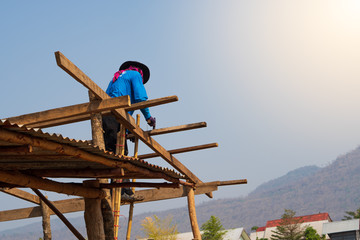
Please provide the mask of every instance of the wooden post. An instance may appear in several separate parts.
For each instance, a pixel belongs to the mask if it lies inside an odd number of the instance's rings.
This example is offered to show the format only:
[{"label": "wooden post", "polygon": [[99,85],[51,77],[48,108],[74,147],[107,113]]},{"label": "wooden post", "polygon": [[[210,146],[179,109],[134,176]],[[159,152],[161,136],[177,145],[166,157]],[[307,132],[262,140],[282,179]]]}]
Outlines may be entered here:
[{"label": "wooden post", "polygon": [[[126,240],[130,240],[131,234],[132,225],[133,217],[134,204],[135,203],[131,202],[129,207],[129,211],[128,226],[127,231]],[[137,138],[135,138],[134,147],[134,157],[137,158],[138,154],[138,147],[139,139]],[[136,123],[139,128],[140,125],[140,114],[137,114],[136,117]],[[133,187],[132,190],[135,194],[135,187]],[[136,182],[136,179],[131,180],[134,182]]]},{"label": "wooden post", "polygon": [[201,236],[197,220],[196,213],[195,204],[194,193],[194,189],[190,187],[187,187],[188,192],[187,194],[188,206],[190,221],[191,226],[194,238],[195,239],[201,240]]},{"label": "wooden post", "polygon": [[[113,229],[114,221],[114,217],[112,211],[110,190],[105,190],[106,194],[105,198],[101,200],[101,209],[103,218],[104,226],[105,240],[114,240],[114,234]],[[101,149],[105,149],[105,145],[102,124],[102,117],[100,113],[91,114],[91,120],[92,138],[93,144],[98,146]],[[97,100],[94,94],[90,90],[88,93],[90,102]],[[99,183],[108,183],[108,179],[99,179]]]},{"label": "wooden post", "polygon": [[[85,204],[85,209],[84,216],[86,225],[88,240],[105,240],[104,226],[103,219],[101,211],[101,199],[94,199],[84,198]],[[83,182],[84,185],[90,187],[99,187],[99,181],[97,180],[88,180]]]},{"label": "wooden post", "polygon": [[[120,214],[121,196],[121,188],[114,188],[115,192],[113,201],[114,209],[114,239],[117,240],[118,238],[119,218]],[[125,127],[122,123],[120,126],[120,131],[119,131],[117,136],[116,153],[118,155],[124,155],[125,147],[125,142],[126,140],[125,135],[126,129]],[[122,181],[122,179],[115,179],[115,181]]]},{"label": "wooden post", "polygon": [[40,201],[40,204],[42,212],[42,218],[43,234],[44,240],[50,240],[52,239],[50,223],[50,218],[49,207],[42,201]]}]

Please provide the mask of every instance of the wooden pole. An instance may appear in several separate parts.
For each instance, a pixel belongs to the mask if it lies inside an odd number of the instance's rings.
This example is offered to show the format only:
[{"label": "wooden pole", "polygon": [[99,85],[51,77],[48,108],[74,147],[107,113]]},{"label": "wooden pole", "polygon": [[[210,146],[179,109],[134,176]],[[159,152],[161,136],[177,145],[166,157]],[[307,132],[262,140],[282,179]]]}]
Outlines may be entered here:
[{"label": "wooden pole", "polygon": [[197,220],[196,213],[195,204],[194,193],[194,189],[190,187],[187,187],[188,192],[187,196],[188,204],[188,208],[190,220],[190,222],[194,238],[195,239],[201,240],[201,236]]},{"label": "wooden pole", "polygon": [[[103,219],[104,224],[104,228],[105,240],[114,240],[113,230],[114,220],[111,204],[111,198],[110,191],[106,189],[106,197],[101,200],[101,208]],[[97,146],[101,149],[105,149],[105,145],[102,124],[102,117],[100,113],[91,114],[91,120],[92,140],[93,144]],[[94,102],[97,100],[94,94],[90,90],[88,93],[90,102]],[[109,182],[108,179],[98,179],[100,184],[106,184]]]},{"label": "wooden pole", "polygon": [[[130,203],[129,212],[128,225],[127,229],[126,240],[130,240],[131,234],[132,225],[133,217],[134,203],[132,202]],[[134,147],[134,158],[137,158],[138,154],[138,147],[139,139],[137,138],[135,138]],[[140,125],[140,114],[137,114],[136,117],[136,124],[138,128]],[[133,193],[135,193],[135,187],[132,188]],[[136,179],[133,179],[132,182],[136,182]]]},{"label": "wooden pole", "polygon": [[49,208],[58,216],[69,229],[77,238],[81,240],[85,240],[85,239],[73,226],[64,216],[46,197],[37,189],[32,188],[32,189],[41,199],[44,203],[46,203]]},{"label": "wooden pole", "polygon": [[40,204],[42,212],[42,218],[43,234],[44,240],[51,240],[52,238],[51,232],[50,219],[49,207],[42,201],[40,201]]},{"label": "wooden pole", "polygon": [[21,172],[9,171],[4,171],[0,170],[0,181],[21,186],[39,189],[72,195],[81,196],[89,198],[104,198],[106,195],[104,191],[99,189],[93,188],[87,188],[83,186],[71,183],[61,183],[54,181],[20,173]]},{"label": "wooden pole", "polygon": [[[114,188],[116,189],[115,193],[114,206],[114,239],[118,240],[118,236],[119,220],[120,215],[121,195],[121,188]],[[125,142],[126,140],[125,135],[126,129],[125,127],[122,123],[120,126],[120,130],[117,137],[116,154],[119,155],[124,155],[125,147]],[[121,179],[115,179],[116,182],[120,182],[123,180]]]},{"label": "wooden pole", "polygon": [[[85,209],[84,216],[86,225],[88,240],[105,240],[104,226],[103,219],[101,211],[101,199],[97,198],[98,199],[94,199],[84,198],[85,204]],[[97,180],[88,180],[83,182],[84,185],[90,187],[99,187],[99,181]]]}]

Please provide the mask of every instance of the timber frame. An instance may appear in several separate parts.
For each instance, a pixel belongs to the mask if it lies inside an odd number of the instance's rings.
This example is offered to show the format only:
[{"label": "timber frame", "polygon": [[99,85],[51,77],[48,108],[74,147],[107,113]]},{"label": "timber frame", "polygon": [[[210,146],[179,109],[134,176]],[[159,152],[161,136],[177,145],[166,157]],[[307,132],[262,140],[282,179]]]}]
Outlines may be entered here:
[{"label": "timber frame", "polygon": [[[203,182],[173,155],[182,153],[216,147],[218,143],[212,143],[171,150],[165,150],[152,136],[206,127],[206,122],[196,123],[144,131],[139,126],[139,119],[136,121],[126,112],[173,102],[178,100],[177,96],[172,96],[131,104],[128,96],[110,98],[102,89],[60,52],[55,52],[56,64],[85,87],[89,92],[89,102],[33,113],[7,118],[0,120],[0,191],[40,206],[37,207],[0,211],[0,222],[35,217],[43,217],[44,239],[51,239],[49,216],[56,214],[73,233],[77,239],[85,239],[62,214],[79,211],[84,211],[88,240],[117,239],[117,228],[114,235],[110,233],[116,224],[113,219],[116,215],[114,201],[121,201],[121,205],[130,204],[130,210],[128,230],[126,239],[130,239],[132,211],[135,204],[181,197],[187,197],[189,210],[190,223],[193,231],[194,239],[201,239],[200,233],[196,218],[194,195],[205,194],[212,198],[212,192],[217,190],[219,186],[242,184],[247,184],[247,179],[225,181]],[[123,128],[127,128],[132,133],[128,135],[136,140],[134,157],[125,156],[121,152],[115,153],[104,150],[104,142],[102,138],[101,115],[114,115]],[[67,138],[60,135],[43,132],[44,128],[79,122],[91,119],[93,139],[89,141],[76,140]],[[116,192],[120,187],[145,188],[151,189],[136,191],[135,195],[137,200],[133,202],[110,199],[109,188]],[[55,201],[48,200],[39,190],[43,190],[77,196],[77,198]],[[160,157],[171,165],[172,169],[154,165],[142,160],[154,157]],[[137,155],[137,141],[141,141],[153,151],[153,153]],[[56,178],[82,179],[84,183],[72,183],[58,182]],[[138,179],[143,181],[122,182],[121,179]],[[30,188],[35,194],[24,191],[18,188]],[[163,183],[151,182],[152,179],[163,179]],[[108,206],[107,210],[102,209],[107,201]],[[111,183],[106,179],[119,179]]]}]

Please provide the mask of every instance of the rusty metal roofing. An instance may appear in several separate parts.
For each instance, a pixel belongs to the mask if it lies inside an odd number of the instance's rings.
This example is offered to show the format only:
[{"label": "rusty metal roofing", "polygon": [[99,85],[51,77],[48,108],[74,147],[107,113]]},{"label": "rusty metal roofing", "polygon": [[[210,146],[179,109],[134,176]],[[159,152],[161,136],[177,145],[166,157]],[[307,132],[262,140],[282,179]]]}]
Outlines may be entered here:
[{"label": "rusty metal roofing", "polygon": [[[151,164],[143,160],[135,158],[125,156],[125,157],[120,156],[108,151],[102,150],[98,147],[88,142],[90,141],[72,139],[67,137],[65,137],[60,134],[51,133],[44,132],[40,129],[30,128],[20,125],[11,122],[3,118],[0,122],[0,128],[6,129],[11,131],[28,135],[34,137],[40,138],[62,144],[68,145],[74,147],[92,154],[101,156],[106,158],[110,160],[119,161],[127,161],[132,164],[139,167],[145,168],[153,172],[159,172],[167,175],[172,178],[183,179],[184,177],[183,175],[175,171],[175,170]],[[16,144],[9,143],[0,141],[0,146],[16,146]],[[90,165],[95,163],[84,161],[86,160],[76,159],[81,162],[85,162]],[[0,160],[0,167],[2,163]],[[0,159],[1,161],[1,154]]]}]

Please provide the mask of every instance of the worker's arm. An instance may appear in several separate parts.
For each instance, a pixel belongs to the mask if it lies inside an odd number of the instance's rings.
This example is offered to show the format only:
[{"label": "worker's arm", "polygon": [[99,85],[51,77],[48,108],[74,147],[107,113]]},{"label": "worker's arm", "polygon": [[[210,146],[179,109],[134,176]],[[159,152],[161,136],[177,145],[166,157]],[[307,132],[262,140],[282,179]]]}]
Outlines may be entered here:
[{"label": "worker's arm", "polygon": [[[132,75],[133,74],[131,83],[132,85],[134,102],[136,103],[139,102],[146,101],[148,98],[145,88],[143,84],[143,81],[141,76],[140,73],[139,73],[135,71],[131,71]],[[149,109],[150,108],[143,108],[145,109],[141,109],[142,114],[144,115],[145,119],[149,119],[151,116]]]}]

